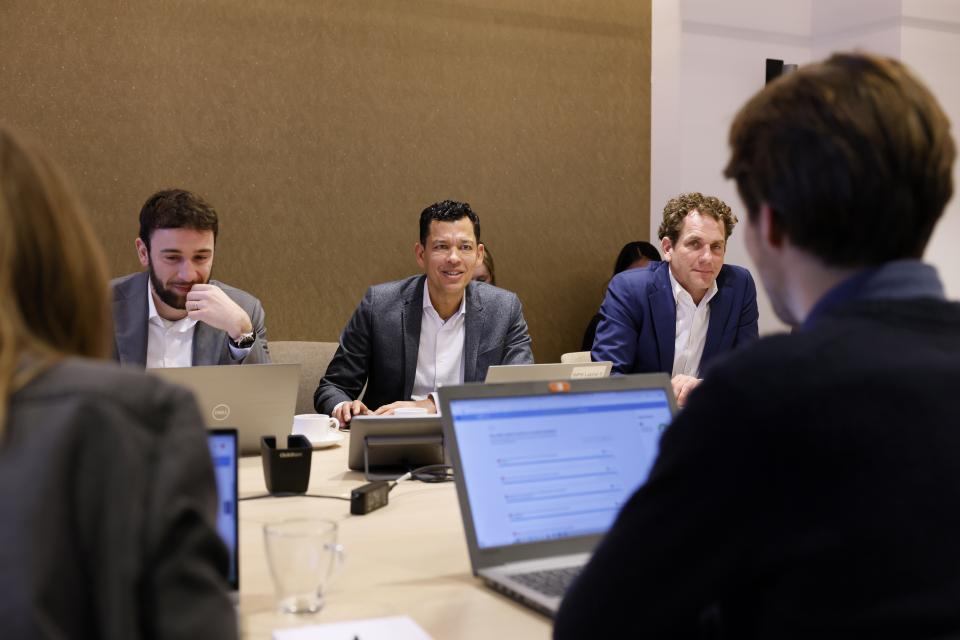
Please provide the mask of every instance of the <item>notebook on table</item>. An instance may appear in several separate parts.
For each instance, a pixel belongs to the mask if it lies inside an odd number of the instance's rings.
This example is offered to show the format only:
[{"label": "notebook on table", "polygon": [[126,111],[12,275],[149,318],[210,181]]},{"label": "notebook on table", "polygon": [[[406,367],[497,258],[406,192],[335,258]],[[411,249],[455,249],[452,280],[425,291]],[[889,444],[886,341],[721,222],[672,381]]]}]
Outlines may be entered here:
[{"label": "notebook on table", "polygon": [[556,363],[513,365],[493,365],[489,367],[485,378],[485,383],[500,383],[534,381],[546,381],[568,379],[601,378],[609,377],[613,364],[609,361],[601,362],[573,363]]},{"label": "notebook on table", "polygon": [[621,507],[646,480],[657,454],[660,436],[677,411],[670,381],[666,374],[643,374],[610,378],[492,385],[463,385],[439,388],[445,441],[449,449],[473,573],[490,586],[539,611],[553,617],[571,580],[588,560],[592,550],[613,523]]},{"label": "notebook on table", "polygon": [[195,395],[207,428],[233,427],[238,430],[240,454],[260,454],[260,436],[276,436],[278,443],[286,442],[286,436],[291,433],[299,385],[300,364],[252,364],[246,365],[203,366],[148,369],[149,373],[190,389]]}]

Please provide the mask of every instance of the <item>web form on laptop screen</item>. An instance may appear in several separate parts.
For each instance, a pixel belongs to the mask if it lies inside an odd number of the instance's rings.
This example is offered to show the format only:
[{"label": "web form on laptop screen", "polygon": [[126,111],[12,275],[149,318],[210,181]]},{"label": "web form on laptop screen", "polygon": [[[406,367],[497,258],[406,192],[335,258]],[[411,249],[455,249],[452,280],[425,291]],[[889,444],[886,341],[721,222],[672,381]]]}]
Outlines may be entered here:
[{"label": "web form on laptop screen", "polygon": [[463,481],[466,487],[479,547],[485,548],[603,533],[609,529],[623,504],[647,478],[657,454],[660,435],[671,420],[670,406],[664,389],[628,390],[512,397],[506,396],[451,401],[451,416],[462,464]]}]

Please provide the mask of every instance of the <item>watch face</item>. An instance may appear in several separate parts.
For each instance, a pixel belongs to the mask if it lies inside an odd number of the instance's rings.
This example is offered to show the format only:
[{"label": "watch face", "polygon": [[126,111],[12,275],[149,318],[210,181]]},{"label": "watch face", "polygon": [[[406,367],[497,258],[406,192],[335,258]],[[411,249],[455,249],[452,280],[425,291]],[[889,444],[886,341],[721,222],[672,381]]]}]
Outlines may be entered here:
[{"label": "watch face", "polygon": [[241,336],[233,343],[239,348],[247,348],[253,345],[256,339],[254,334],[246,334]]}]

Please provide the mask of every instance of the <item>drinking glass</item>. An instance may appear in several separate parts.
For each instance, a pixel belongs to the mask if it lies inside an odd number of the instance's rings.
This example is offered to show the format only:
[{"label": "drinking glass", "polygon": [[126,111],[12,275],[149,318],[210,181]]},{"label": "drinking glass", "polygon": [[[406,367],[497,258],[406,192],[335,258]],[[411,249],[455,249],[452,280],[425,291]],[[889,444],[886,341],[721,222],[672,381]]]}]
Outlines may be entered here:
[{"label": "drinking glass", "polygon": [[286,613],[315,613],[321,609],[324,603],[324,592],[332,575],[342,562],[344,554],[343,548],[337,541],[338,524],[332,520],[314,519],[294,519],[264,526],[264,535],[268,564],[273,580],[279,608]]}]

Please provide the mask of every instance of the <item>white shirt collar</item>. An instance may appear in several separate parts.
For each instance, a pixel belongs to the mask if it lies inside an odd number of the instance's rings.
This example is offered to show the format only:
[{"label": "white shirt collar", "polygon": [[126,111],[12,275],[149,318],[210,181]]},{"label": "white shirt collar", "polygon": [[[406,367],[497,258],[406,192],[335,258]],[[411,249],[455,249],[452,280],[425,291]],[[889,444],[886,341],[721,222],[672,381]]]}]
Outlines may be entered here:
[{"label": "white shirt collar", "polygon": [[163,327],[172,329],[179,332],[186,332],[193,329],[197,321],[188,316],[176,321],[167,320],[161,317],[156,308],[153,295],[154,291],[151,278],[147,277],[147,284],[148,314],[148,323]]},{"label": "white shirt collar", "polygon": [[[423,293],[422,308],[432,310],[439,318],[439,315],[433,305],[430,297],[428,284],[425,280],[424,284]],[[461,315],[465,315],[465,310],[466,290],[464,290],[459,309],[451,317],[446,320],[441,320],[441,322],[445,323],[456,318]]]},{"label": "white shirt collar", "polygon": [[[692,297],[688,291],[676,280],[668,262],[668,272],[675,301],[678,305],[682,301],[694,306],[700,306],[694,304]],[[702,299],[700,305],[708,304],[718,291],[718,287],[715,278],[710,288]]]}]

